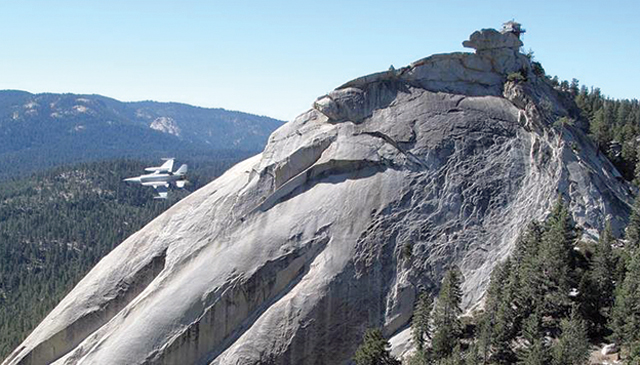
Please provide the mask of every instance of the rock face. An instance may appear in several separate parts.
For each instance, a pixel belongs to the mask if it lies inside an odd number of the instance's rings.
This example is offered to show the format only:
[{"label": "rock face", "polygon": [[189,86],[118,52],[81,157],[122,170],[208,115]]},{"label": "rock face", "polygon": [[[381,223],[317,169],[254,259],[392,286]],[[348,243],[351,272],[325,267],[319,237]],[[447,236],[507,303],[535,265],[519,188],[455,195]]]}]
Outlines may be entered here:
[{"label": "rock face", "polygon": [[509,49],[516,52],[523,44],[515,34],[507,32],[503,33],[493,29],[482,29],[484,30],[474,32],[471,36],[469,40],[463,42],[463,46],[474,49],[478,52],[491,52],[502,48]]},{"label": "rock face", "polygon": [[[465,307],[480,301],[493,266],[509,253],[518,233],[531,219],[542,219],[559,194],[568,202],[575,221],[589,234],[596,234],[609,215],[616,229],[623,227],[629,208],[628,188],[605,157],[598,154],[579,127],[552,125],[572,108],[545,81],[532,73],[528,58],[518,53],[515,36],[487,30],[474,34],[469,42],[478,52],[430,56],[407,67],[358,78],[318,99],[311,109],[273,133],[264,152],[237,165],[220,178],[181,201],[142,230],[131,236],[97,265],[4,363],[10,364],[340,364],[349,362],[366,328],[379,325],[388,337],[407,328],[418,290],[435,290],[446,268],[458,264],[464,275]],[[528,81],[517,84],[505,81],[508,73],[523,72]]]},{"label": "rock face", "polygon": [[181,135],[181,130],[173,118],[163,117],[158,117],[148,126],[152,129],[180,137]]}]

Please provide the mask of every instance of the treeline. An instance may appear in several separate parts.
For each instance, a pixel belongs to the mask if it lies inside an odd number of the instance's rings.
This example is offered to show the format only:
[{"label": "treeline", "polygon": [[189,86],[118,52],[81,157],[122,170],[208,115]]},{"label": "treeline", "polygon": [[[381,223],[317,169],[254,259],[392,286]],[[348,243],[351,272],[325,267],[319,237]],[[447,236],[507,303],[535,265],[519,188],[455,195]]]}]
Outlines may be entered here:
[{"label": "treeline", "polygon": [[[628,227],[624,247],[620,247],[607,224],[597,243],[583,242],[564,204],[559,199],[545,223],[532,222],[518,240],[511,256],[494,269],[485,298],[484,309],[475,313],[470,317],[461,317],[461,273],[455,268],[445,274],[438,297],[434,301],[426,292],[420,295],[415,308],[411,328],[416,352],[404,362],[411,365],[436,364],[521,364],[532,365],[555,364],[560,365],[585,364],[590,357],[592,344],[609,341],[621,346],[621,352],[625,360],[632,364],[640,363],[640,241],[640,199],[637,199]],[[388,342],[384,341],[379,330],[370,330],[366,335],[354,359],[358,365],[381,364],[401,364],[388,352]]]},{"label": "treeline", "polygon": [[588,88],[584,85],[580,85],[578,80],[574,78],[570,81],[559,81],[556,76],[549,80],[555,88],[575,101],[580,110],[581,117],[589,123],[589,134],[598,147],[600,151],[604,152],[621,173],[623,177],[629,181],[635,180],[636,184],[639,183],[640,169],[638,165],[640,130],[640,102],[635,99],[626,99],[616,100],[604,96],[599,88]]},{"label": "treeline", "polygon": [[237,156],[216,160],[180,161],[190,163],[188,178],[191,183],[186,190],[177,190],[170,192],[168,201],[153,200],[154,192],[152,188],[126,184],[121,179],[142,174],[145,166],[157,165],[157,161],[142,161],[121,160],[81,164],[70,167],[61,167],[25,178],[8,180],[0,184],[0,358],[7,356],[95,264],[128,236],[142,227],[173,204],[194,190],[210,181],[245,156]]}]

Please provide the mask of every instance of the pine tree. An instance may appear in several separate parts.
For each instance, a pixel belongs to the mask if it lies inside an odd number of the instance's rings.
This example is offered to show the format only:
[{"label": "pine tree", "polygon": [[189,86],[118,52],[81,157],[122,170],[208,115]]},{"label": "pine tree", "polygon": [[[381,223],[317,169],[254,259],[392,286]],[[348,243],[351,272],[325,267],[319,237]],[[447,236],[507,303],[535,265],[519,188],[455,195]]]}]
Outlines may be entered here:
[{"label": "pine tree", "polygon": [[604,230],[600,235],[600,239],[596,245],[591,260],[590,270],[583,276],[580,286],[581,300],[583,304],[582,312],[585,317],[590,319],[590,323],[593,323],[592,330],[596,334],[603,334],[606,324],[610,317],[614,299],[615,262],[611,246],[615,239],[611,230],[611,223],[607,222]]},{"label": "pine tree", "polygon": [[626,230],[627,247],[629,251],[636,251],[640,246],[640,195],[638,195],[635,200]]},{"label": "pine tree", "polygon": [[575,78],[573,78],[569,87],[569,91],[573,98],[575,98],[579,93],[579,80]]},{"label": "pine tree", "polygon": [[433,306],[433,300],[429,294],[423,291],[419,296],[415,307],[411,327],[414,344],[416,345],[417,351],[421,353],[426,351],[425,345],[425,341],[431,339],[430,322],[431,313]]},{"label": "pine tree", "polygon": [[568,295],[571,287],[571,280],[570,273],[574,266],[572,255],[573,251],[573,227],[569,213],[560,196],[552,209],[551,214],[545,224],[545,229],[543,233],[539,253],[539,260],[545,264],[540,266],[542,270],[541,275],[542,289],[545,294],[544,303],[545,314],[558,318],[562,317],[568,309],[570,302]]},{"label": "pine tree", "polygon": [[493,349],[492,360],[497,363],[502,364],[511,364],[515,359],[515,354],[511,347],[511,343],[517,334],[522,320],[522,312],[516,301],[517,295],[520,289],[519,284],[520,280],[518,267],[514,265],[509,265],[504,268],[509,274],[501,293],[494,317],[492,339],[492,345]]},{"label": "pine tree", "polygon": [[586,325],[576,310],[572,310],[571,316],[561,320],[561,335],[557,342],[553,347],[553,355],[554,363],[558,365],[580,365],[586,363],[589,357],[589,344]]},{"label": "pine tree", "polygon": [[462,350],[461,344],[458,342],[455,346],[447,362],[445,363],[448,365],[465,365],[465,361],[464,354]]},{"label": "pine tree", "polygon": [[613,259],[612,245],[615,241],[615,237],[613,235],[610,221],[607,221],[605,228],[601,234],[599,241],[595,248],[592,262],[591,271],[593,272],[594,282],[602,295],[606,297],[612,297],[614,285],[613,283],[612,268],[614,264]]},{"label": "pine tree", "polygon": [[593,119],[590,122],[590,131],[591,135],[599,149],[606,150],[607,147],[610,141],[610,136],[609,125],[607,124],[604,110],[600,109],[595,112]]},{"label": "pine tree", "polygon": [[526,228],[524,232],[517,238],[514,250],[512,254],[512,259],[514,260],[515,264],[521,267],[530,259],[537,256],[538,254],[540,243],[542,236],[542,228],[538,222],[532,221]]},{"label": "pine tree", "polygon": [[624,280],[620,286],[616,291],[616,296],[613,310],[611,326],[613,333],[612,337],[617,343],[630,344],[640,340],[640,250],[635,252],[628,264],[627,273]]},{"label": "pine tree", "polygon": [[477,340],[477,356],[479,360],[478,364],[488,364],[490,359],[491,352],[492,332],[492,327],[491,320],[488,314],[486,313],[481,315],[478,321]]},{"label": "pine tree", "polygon": [[606,331],[606,327],[607,318],[603,317],[600,311],[600,306],[599,304],[602,300],[596,286],[593,281],[592,272],[588,271],[582,275],[578,288],[579,296],[579,310],[583,318],[590,319],[587,323],[590,336],[596,336],[603,335]]},{"label": "pine tree", "polygon": [[544,336],[542,317],[539,311],[534,311],[524,322],[522,328],[522,335],[530,344]]},{"label": "pine tree", "polygon": [[624,177],[628,180],[632,180],[634,177],[635,167],[638,161],[637,154],[638,143],[636,141],[636,137],[638,133],[633,122],[627,122],[622,129],[624,138],[622,144],[621,156],[622,162],[621,166]]},{"label": "pine tree", "polygon": [[479,347],[477,342],[476,342],[469,344],[469,347],[465,353],[465,365],[477,365],[482,364],[484,363],[482,358],[479,353]]},{"label": "pine tree", "polygon": [[532,307],[529,297],[524,293],[521,267],[525,262],[533,260],[530,256],[534,256],[538,243],[536,237],[535,230],[527,230],[517,241],[513,259],[508,259],[494,268],[486,295],[485,304],[485,312],[479,323],[480,331],[479,345],[483,359],[489,356],[493,362],[502,363],[512,363],[516,357],[510,345],[517,335],[522,321]]},{"label": "pine tree", "polygon": [[635,163],[633,182],[636,186],[640,185],[640,159],[637,157],[640,156],[640,146],[637,146],[636,149],[636,165]]},{"label": "pine tree", "polygon": [[633,365],[640,365],[640,341],[636,341],[638,342],[632,343],[629,347],[629,356],[627,360],[627,363]]},{"label": "pine tree", "polygon": [[535,365],[550,364],[551,357],[548,344],[544,340],[544,333],[542,323],[542,318],[538,310],[533,313],[523,322],[522,335],[528,344],[518,352],[518,364]]},{"label": "pine tree", "polygon": [[434,325],[435,329],[432,340],[432,347],[436,359],[443,359],[449,356],[458,342],[462,331],[462,326],[459,317],[461,313],[461,304],[462,294],[461,287],[462,275],[459,269],[455,268],[446,272],[444,277],[436,303],[434,314]]},{"label": "pine tree", "polygon": [[503,291],[509,278],[509,274],[513,269],[513,261],[509,258],[503,262],[496,265],[492,272],[488,288],[487,288],[485,304],[485,313],[490,314],[491,316],[491,322],[493,326],[493,317],[496,313],[501,300]]},{"label": "pine tree", "polygon": [[549,350],[549,346],[545,343],[543,339],[536,339],[529,347],[527,351],[521,355],[521,358],[519,358],[518,364],[527,365],[547,365],[551,363],[552,358]]},{"label": "pine tree", "polygon": [[390,344],[382,335],[381,329],[368,329],[364,335],[363,342],[356,351],[354,360],[357,365],[400,365],[401,363],[391,355],[389,350]]},{"label": "pine tree", "polygon": [[542,237],[542,228],[539,223],[535,222],[530,223],[525,231],[516,242],[516,247],[514,251],[514,260],[516,264],[520,279],[520,290],[518,291],[516,301],[522,318],[526,318],[543,305],[541,300],[545,297],[542,272],[542,264],[539,255]]}]

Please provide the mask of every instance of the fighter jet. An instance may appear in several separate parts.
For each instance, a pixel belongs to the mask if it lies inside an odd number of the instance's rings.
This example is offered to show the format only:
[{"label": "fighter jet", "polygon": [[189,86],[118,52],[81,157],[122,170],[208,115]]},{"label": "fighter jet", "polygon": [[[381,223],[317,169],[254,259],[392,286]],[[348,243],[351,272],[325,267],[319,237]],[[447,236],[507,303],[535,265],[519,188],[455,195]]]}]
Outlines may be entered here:
[{"label": "fighter jet", "polygon": [[185,163],[176,171],[172,172],[174,160],[173,158],[167,160],[162,166],[145,168],[145,171],[153,171],[153,173],[124,179],[125,182],[137,182],[144,186],[153,186],[158,194],[154,199],[167,199],[168,193],[168,188],[173,185],[179,188],[183,188],[187,184],[186,175],[188,167]]}]

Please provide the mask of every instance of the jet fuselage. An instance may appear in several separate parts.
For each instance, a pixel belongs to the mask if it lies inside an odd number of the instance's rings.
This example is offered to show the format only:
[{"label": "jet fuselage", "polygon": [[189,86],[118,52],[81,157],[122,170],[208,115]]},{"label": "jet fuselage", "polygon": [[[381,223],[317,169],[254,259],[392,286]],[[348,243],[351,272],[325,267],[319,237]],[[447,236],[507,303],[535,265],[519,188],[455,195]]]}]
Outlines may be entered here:
[{"label": "jet fuselage", "polygon": [[148,174],[130,178],[125,179],[124,181],[131,182],[136,182],[141,184],[145,186],[160,185],[163,183],[169,184],[170,183],[176,181],[184,180],[186,176],[184,175],[179,175],[164,173],[155,173],[153,174]]}]

